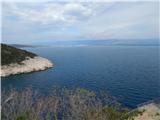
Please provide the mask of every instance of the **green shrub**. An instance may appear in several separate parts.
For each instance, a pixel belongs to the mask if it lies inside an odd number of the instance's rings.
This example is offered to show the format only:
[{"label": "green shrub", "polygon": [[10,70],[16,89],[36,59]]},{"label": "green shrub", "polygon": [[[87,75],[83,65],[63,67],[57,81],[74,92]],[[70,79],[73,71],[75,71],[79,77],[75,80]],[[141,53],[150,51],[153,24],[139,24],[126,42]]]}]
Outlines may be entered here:
[{"label": "green shrub", "polygon": [[29,118],[29,112],[25,112],[23,113],[19,116],[18,116],[16,120],[28,120]]}]

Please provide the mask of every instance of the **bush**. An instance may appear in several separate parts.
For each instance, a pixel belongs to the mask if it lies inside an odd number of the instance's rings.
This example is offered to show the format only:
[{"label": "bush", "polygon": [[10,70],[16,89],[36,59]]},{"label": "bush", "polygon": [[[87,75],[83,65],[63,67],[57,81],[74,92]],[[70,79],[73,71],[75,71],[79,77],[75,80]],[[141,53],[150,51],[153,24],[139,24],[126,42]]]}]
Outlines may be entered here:
[{"label": "bush", "polygon": [[5,91],[2,92],[2,120],[126,120],[132,116],[126,114],[130,110],[121,108],[114,98],[107,94],[106,95],[102,94],[97,96],[94,92],[83,89],[84,88],[74,90],[60,89],[54,89],[52,93],[47,96],[45,95],[41,95],[37,92],[33,91],[33,90],[29,88],[22,91],[12,90],[7,92]]}]

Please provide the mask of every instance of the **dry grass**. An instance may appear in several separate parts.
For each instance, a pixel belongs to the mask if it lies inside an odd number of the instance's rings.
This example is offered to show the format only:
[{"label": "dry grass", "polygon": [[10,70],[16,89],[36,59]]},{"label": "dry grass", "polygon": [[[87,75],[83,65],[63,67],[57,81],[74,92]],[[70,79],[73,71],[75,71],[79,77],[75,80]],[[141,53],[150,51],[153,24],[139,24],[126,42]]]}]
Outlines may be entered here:
[{"label": "dry grass", "polygon": [[101,94],[97,96],[94,92],[83,89],[70,90],[64,89],[54,89],[52,93],[46,96],[45,95],[41,95],[37,92],[33,91],[33,90],[29,88],[22,91],[10,90],[12,91],[7,92],[3,91],[2,94],[2,120],[123,120],[128,118],[124,117],[124,115],[129,111],[127,110],[121,109],[119,105],[114,98],[107,94],[101,93]]}]

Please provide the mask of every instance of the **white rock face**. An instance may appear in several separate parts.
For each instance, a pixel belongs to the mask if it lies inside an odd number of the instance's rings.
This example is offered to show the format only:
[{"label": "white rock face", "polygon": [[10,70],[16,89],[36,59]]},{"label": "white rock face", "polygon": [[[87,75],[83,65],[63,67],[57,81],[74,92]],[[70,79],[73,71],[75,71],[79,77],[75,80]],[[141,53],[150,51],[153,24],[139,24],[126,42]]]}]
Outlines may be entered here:
[{"label": "white rock face", "polygon": [[150,103],[150,104],[145,105],[137,109],[141,111],[145,110],[142,115],[138,115],[137,118],[136,116],[134,120],[160,120],[160,110],[159,105],[154,103]]},{"label": "white rock face", "polygon": [[1,66],[0,76],[4,77],[7,76],[17,74],[23,73],[27,73],[35,71],[45,70],[45,69],[53,67],[53,63],[51,62],[47,59],[41,57],[37,57],[37,56],[33,58],[27,58],[26,60],[22,61],[22,64],[12,63],[14,64],[5,65]]}]

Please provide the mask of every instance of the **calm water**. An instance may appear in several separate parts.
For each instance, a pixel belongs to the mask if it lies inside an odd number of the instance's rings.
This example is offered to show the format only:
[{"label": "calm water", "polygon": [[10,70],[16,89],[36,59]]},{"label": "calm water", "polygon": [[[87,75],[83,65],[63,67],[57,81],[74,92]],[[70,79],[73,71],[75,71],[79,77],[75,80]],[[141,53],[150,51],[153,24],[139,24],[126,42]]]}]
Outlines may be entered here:
[{"label": "calm water", "polygon": [[35,89],[39,89],[45,92],[49,92],[53,86],[59,86],[72,88],[79,87],[84,87],[96,91],[104,90],[102,91],[109,91],[113,95],[117,97],[123,104],[129,107],[134,107],[139,104],[147,101],[153,99],[160,97],[160,80],[159,75],[160,71],[159,66],[159,53],[158,47],[154,46],[108,46],[104,47],[63,47],[25,48],[26,49],[36,53],[53,61],[55,65],[54,68],[43,71],[26,74],[11,76],[6,78],[2,78],[2,89],[9,89],[10,87],[19,88],[24,88],[31,85]]}]

